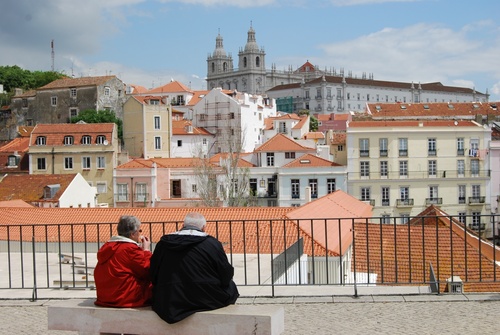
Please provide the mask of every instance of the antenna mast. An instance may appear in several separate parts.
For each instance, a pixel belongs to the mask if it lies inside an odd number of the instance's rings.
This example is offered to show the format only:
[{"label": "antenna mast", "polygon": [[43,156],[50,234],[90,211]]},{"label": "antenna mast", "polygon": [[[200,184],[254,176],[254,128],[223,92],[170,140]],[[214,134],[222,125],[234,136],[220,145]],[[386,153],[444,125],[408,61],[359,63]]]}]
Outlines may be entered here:
[{"label": "antenna mast", "polygon": [[52,38],[51,45],[51,56],[52,64],[51,69],[53,73],[54,71],[54,58],[55,54],[54,49],[54,41]]}]

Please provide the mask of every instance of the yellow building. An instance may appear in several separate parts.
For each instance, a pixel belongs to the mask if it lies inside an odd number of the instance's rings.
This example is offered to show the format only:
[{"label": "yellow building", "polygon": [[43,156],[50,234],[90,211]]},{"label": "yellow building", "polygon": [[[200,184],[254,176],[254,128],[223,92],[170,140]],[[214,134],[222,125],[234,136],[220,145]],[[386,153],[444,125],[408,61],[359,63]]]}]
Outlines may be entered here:
[{"label": "yellow building", "polygon": [[92,124],[78,123],[76,124],[40,124],[36,125],[31,135],[29,149],[29,168],[30,174],[71,174],[80,173],[90,185],[96,187],[98,195],[97,202],[102,206],[113,205],[113,172],[117,164],[117,159],[120,149],[116,124],[112,123]]},{"label": "yellow building", "polygon": [[379,121],[353,121],[348,124],[347,133],[348,163],[348,193],[374,206],[373,214],[385,221],[389,221],[391,217],[396,217],[397,223],[405,223],[410,216],[417,215],[430,205],[435,205],[451,215],[458,216],[460,220],[476,228],[485,222],[480,222],[480,214],[490,214],[489,193],[490,176],[489,172],[488,147],[491,136],[491,129],[473,121],[437,120],[410,120],[404,121],[383,120]]},{"label": "yellow building", "polygon": [[168,101],[168,97],[150,96],[131,96],[124,105],[123,134],[124,132],[124,147],[128,152],[131,157],[140,158],[170,158],[172,119],[171,106]]}]

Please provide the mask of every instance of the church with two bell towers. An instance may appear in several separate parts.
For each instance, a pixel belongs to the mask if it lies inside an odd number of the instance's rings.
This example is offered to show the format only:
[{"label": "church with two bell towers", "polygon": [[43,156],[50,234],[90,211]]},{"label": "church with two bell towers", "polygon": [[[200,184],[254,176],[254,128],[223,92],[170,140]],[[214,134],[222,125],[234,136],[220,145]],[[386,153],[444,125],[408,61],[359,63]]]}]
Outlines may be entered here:
[{"label": "church with two bell towers", "polygon": [[[240,49],[238,53],[238,68],[234,67],[231,53],[226,53],[223,44],[223,39],[219,32],[216,41],[216,46],[214,52],[207,57],[207,89],[210,90],[217,87],[221,87],[222,89],[235,90],[252,94],[257,94],[261,95],[271,88],[280,85],[295,83],[300,83],[304,77],[304,73],[298,70],[294,71],[291,67],[286,71],[277,71],[274,64],[270,70],[266,70],[265,56],[266,56],[264,49],[259,47],[256,40],[255,31],[252,26],[248,31],[247,42],[244,48]],[[310,64],[310,77],[313,78],[321,74]]]}]

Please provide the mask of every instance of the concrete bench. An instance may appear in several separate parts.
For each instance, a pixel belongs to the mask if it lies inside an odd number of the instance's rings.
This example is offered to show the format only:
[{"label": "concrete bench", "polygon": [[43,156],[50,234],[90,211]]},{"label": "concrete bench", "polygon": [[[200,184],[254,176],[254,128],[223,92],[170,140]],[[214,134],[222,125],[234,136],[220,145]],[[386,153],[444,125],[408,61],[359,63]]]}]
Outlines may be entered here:
[{"label": "concrete bench", "polygon": [[132,308],[111,308],[94,306],[94,299],[71,299],[52,302],[48,306],[48,330],[55,330],[78,331],[81,335],[100,334],[129,334],[152,335],[160,334],[177,335],[205,335],[209,334],[218,335],[230,334],[247,335],[278,335],[284,332],[284,308],[268,305],[232,305],[212,311],[198,312],[175,324],[169,324],[162,320],[150,307]]},{"label": "concrete bench", "polygon": [[76,256],[69,254],[62,254],[61,252],[60,256],[61,260],[60,261],[61,263],[70,264],[78,264],[82,265],[85,264],[82,257]]}]

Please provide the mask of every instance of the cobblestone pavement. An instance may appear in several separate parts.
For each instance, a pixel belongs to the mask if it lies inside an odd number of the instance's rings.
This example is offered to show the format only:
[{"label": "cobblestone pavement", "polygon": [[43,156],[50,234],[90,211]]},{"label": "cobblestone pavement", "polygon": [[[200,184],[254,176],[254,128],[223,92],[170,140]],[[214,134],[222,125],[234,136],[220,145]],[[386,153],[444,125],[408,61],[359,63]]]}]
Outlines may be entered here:
[{"label": "cobblestone pavement", "polygon": [[[499,334],[498,325],[498,319],[500,315],[500,299],[485,301],[404,301],[333,303],[318,302],[300,303],[299,302],[279,304],[285,308],[285,330],[284,335],[335,334],[445,334]],[[76,334],[76,332],[58,331],[47,331],[47,308],[42,302],[16,301],[2,301],[0,308],[0,334],[31,334],[50,335]]]}]

